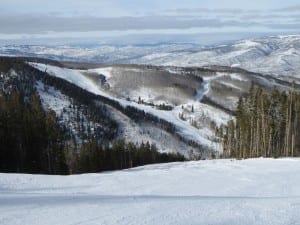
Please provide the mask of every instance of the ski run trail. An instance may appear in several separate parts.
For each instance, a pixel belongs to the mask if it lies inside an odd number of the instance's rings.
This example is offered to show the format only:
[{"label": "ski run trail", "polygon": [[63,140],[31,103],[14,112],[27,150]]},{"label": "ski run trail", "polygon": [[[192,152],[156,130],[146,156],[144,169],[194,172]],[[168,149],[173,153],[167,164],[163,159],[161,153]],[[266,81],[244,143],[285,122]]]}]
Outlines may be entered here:
[{"label": "ski run trail", "polygon": [[119,171],[102,173],[62,176],[13,174],[0,174],[0,225],[7,225],[100,225],[174,225],[181,224],[185,225],[194,224],[242,225],[253,224],[269,225],[273,224],[292,225],[300,224],[300,159],[266,159],[261,158],[245,160],[213,160],[163,164],[157,164]]}]

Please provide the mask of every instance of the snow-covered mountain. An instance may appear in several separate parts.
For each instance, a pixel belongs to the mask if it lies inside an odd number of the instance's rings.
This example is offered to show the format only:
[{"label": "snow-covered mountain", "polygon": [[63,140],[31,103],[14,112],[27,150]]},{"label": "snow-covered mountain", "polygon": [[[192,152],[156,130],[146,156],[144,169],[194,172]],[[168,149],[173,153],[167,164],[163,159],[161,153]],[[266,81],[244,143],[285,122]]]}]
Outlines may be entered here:
[{"label": "snow-covered mountain", "polygon": [[[61,78],[82,88],[96,95],[98,95],[119,103],[123,108],[132,107],[161,119],[175,126],[177,135],[183,138],[188,142],[192,142],[205,148],[212,150],[220,150],[221,145],[216,141],[213,127],[211,127],[211,121],[218,125],[225,124],[232,117],[225,112],[212,106],[200,102],[205,94],[201,92],[209,92],[207,85],[203,85],[203,79],[199,75],[183,74],[184,71],[171,71],[167,68],[135,66],[113,66],[90,69],[73,69],[40,63],[30,63],[31,66],[51,76]],[[130,118],[114,107],[110,107],[110,113],[121,126],[123,138],[134,143],[146,142],[155,143],[158,148],[162,151],[169,152],[179,152],[187,156],[190,150],[196,150],[193,146],[181,141],[173,134],[160,129],[151,123],[138,124],[134,122],[135,118]],[[56,110],[58,106],[49,101],[44,96],[49,96],[49,88],[46,92],[44,88],[39,88],[42,98],[51,109]],[[203,156],[208,154],[204,152]],[[61,108],[65,108],[62,104]]]},{"label": "snow-covered mountain", "polygon": [[[215,128],[234,118],[235,109],[238,98],[246,94],[252,82],[269,90],[274,86],[281,90],[290,90],[292,80],[297,79],[299,40],[297,36],[242,41],[231,45],[206,48],[187,46],[142,47],[114,47],[106,61],[93,58],[92,50],[76,48],[72,56],[69,46],[63,55],[49,53],[49,47],[41,47],[47,53],[39,55],[31,51],[33,47],[15,47],[16,55],[52,58],[81,62],[69,62],[45,60],[36,58],[15,59],[3,58],[2,69],[0,75],[0,89],[8,93],[17,87],[30,87],[37,90],[44,110],[54,110],[58,120],[78,145],[92,137],[100,141],[113,141],[121,139],[135,143],[148,142],[156,145],[160,152],[178,152],[191,159],[213,157],[222,151],[220,140],[215,136]],[[299,159],[256,159],[254,160],[216,160],[155,165],[109,173],[77,175],[65,177],[55,176],[8,174],[0,174],[0,224],[9,224],[175,224],[296,224],[299,220]],[[104,65],[84,63],[84,62],[123,62],[127,65]],[[119,50],[121,61],[112,53]],[[11,49],[6,47],[5,54],[12,55]],[[255,72],[251,72],[240,68],[247,68]],[[133,59],[132,54],[140,54]],[[60,53],[59,48],[52,49]],[[93,105],[93,109],[88,109],[89,105]],[[83,59],[86,55],[92,57]],[[294,86],[299,89],[299,83]],[[32,82],[25,82],[27,78]]]},{"label": "snow-covered mountain", "polygon": [[[229,45],[202,47],[193,45],[130,46],[126,47],[104,46],[97,48],[33,46],[8,46],[0,48],[0,54],[8,56],[29,56],[34,58],[12,58],[0,57],[0,90],[8,94],[19,88],[26,99],[26,91],[36,91],[46,112],[52,110],[56,113],[58,121],[68,136],[67,141],[77,146],[93,138],[102,143],[109,144],[121,139],[135,143],[148,142],[156,145],[160,152],[178,152],[191,159],[207,159],[217,156],[222,150],[220,140],[215,134],[216,128],[234,118],[236,105],[239,97],[246,95],[252,82],[268,90],[275,86],[280,90],[290,90],[292,79],[297,81],[295,86],[299,91],[300,85],[299,66],[300,36],[285,36],[240,41]],[[115,172],[66,176],[54,176],[10,174],[0,174],[0,224],[146,224],[297,224],[300,219],[299,159],[216,160],[153,165]],[[37,57],[60,60],[59,61],[45,60]]]},{"label": "snow-covered mountain", "polygon": [[[189,158],[209,158],[221,150],[221,145],[215,137],[215,126],[225,124],[231,117],[227,112],[209,105],[200,102],[209,91],[208,81],[203,82],[203,78],[194,71],[166,68],[162,67],[136,66],[131,65],[90,68],[77,64],[81,69],[72,69],[57,62],[44,60],[28,62],[33,59],[1,58],[0,90],[8,94],[15,90],[36,92],[40,97],[42,105],[46,111],[54,111],[59,123],[64,131],[68,145],[80,147],[82,143],[86,143],[91,139],[96,139],[101,143],[111,143],[120,139],[139,144],[148,142],[155,145],[160,152],[178,152]],[[26,100],[30,98],[30,94],[25,95]]]},{"label": "snow-covered mountain", "polygon": [[[227,67],[193,68],[162,66],[136,65],[117,65],[103,66],[72,63],[53,65],[53,62],[44,63],[28,62],[31,66],[52,77],[58,77],[90,92],[120,104],[122,108],[131,107],[142,112],[160,119],[174,126],[174,130],[170,133],[160,127],[154,126],[152,120],[145,124],[136,124],[132,122],[136,119],[130,115],[126,116],[112,105],[110,113],[122,128],[121,132],[123,137],[135,143],[146,142],[155,143],[161,151],[172,152],[179,152],[188,157],[191,151],[198,153],[194,145],[203,147],[199,149],[209,149],[215,151],[221,151],[221,145],[215,134],[216,128],[224,124],[233,117],[238,98],[247,93],[252,82],[269,89],[276,85],[278,89],[287,90],[291,87],[289,82],[284,83],[271,77],[265,77],[261,75],[238,69]],[[209,156],[205,150],[201,157]]]},{"label": "snow-covered mountain", "polygon": [[299,62],[300,58],[300,35],[294,35],[292,36],[278,36],[244,40],[224,45],[207,47],[188,44],[170,44],[151,46],[102,46],[89,48],[65,46],[4,46],[0,47],[0,55],[7,55],[39,57],[43,57],[52,59],[70,61],[76,61],[107,64],[124,63],[143,64],[166,65],[181,66],[186,67],[216,65],[239,67],[251,71],[268,74],[273,74],[278,77],[291,80],[294,79],[299,80],[300,76],[299,72],[300,66]]},{"label": "snow-covered mountain", "polygon": [[171,53],[160,55],[154,54],[145,56],[137,60],[137,63],[145,63],[165,65],[188,66],[200,66],[219,65],[237,67],[243,68],[250,71],[288,77],[300,78],[300,66],[299,62],[300,58],[300,36],[278,36],[276,37],[272,37],[257,39],[239,41],[229,45],[213,46],[209,48],[204,48],[200,50],[196,49],[195,51],[183,51],[176,55]]},{"label": "snow-covered mountain", "polygon": [[118,46],[102,45],[98,47],[65,46],[38,46],[36,45],[32,46],[30,45],[0,46],[0,55],[6,56],[10,56],[41,57],[61,61],[72,61],[94,63],[108,64],[123,63],[127,63],[143,57],[146,55],[156,54],[154,53],[160,54],[164,52],[178,52],[195,49],[196,45],[188,44],[164,44],[166,45],[134,46]]},{"label": "snow-covered mountain", "polygon": [[[161,151],[170,152],[180,152],[187,156],[201,146],[202,148],[220,151],[221,147],[215,135],[215,128],[233,118],[237,101],[239,97],[246,94],[252,82],[269,89],[275,86],[281,90],[289,90],[292,80],[298,80],[297,70],[299,66],[300,36],[282,36],[240,41],[232,44],[212,47],[202,47],[194,45],[127,46],[123,47],[102,46],[98,48],[30,46],[8,46],[0,48],[0,53],[6,55],[29,56],[80,62],[51,61],[34,58],[25,59],[28,64],[46,75],[60,78],[108,101],[112,101],[124,108],[129,107],[165,122],[170,126],[174,126],[170,134],[170,128],[154,125],[148,117],[147,123],[137,123],[134,117],[111,104],[105,104],[111,117],[119,126],[119,138],[124,138],[135,143],[148,142],[155,143]],[[77,116],[77,109],[73,110],[70,106],[71,99],[52,86],[48,86],[39,81],[37,88],[45,107],[54,110],[59,117],[61,122],[66,125],[79,144],[82,140],[76,132],[76,124],[68,119]],[[93,131],[101,127],[97,122],[89,121],[87,114],[79,113],[82,121],[86,124],[85,129]],[[123,65],[119,64],[103,65],[99,63],[126,63]],[[244,68],[257,72],[250,72],[239,68]],[[203,157],[209,157],[206,152]]]},{"label": "snow-covered mountain", "polygon": [[300,163],[299,159],[253,159],[251,160],[216,160],[176,163],[146,166],[122,171],[97,174],[90,174],[67,176],[26,175],[16,174],[0,174],[0,220],[2,225],[20,225],[29,224],[33,225],[74,224],[90,225],[97,224],[123,225],[127,224],[138,225],[143,224],[147,225],[160,224],[168,225],[181,224],[191,224],[270,225],[299,224],[300,216],[300,200],[299,177]]},{"label": "snow-covered mountain", "polygon": [[[5,85],[6,78],[33,75],[37,77],[37,81],[35,85],[45,109],[55,111],[59,121],[68,132],[70,137],[79,145],[92,137],[101,140],[112,141],[120,138],[135,143],[147,142],[155,144],[161,152],[178,152],[190,158],[210,158],[213,153],[218,155],[222,150],[220,140],[215,136],[216,128],[234,118],[236,104],[240,96],[247,94],[252,82],[269,90],[274,86],[281,90],[289,90],[291,83],[266,75],[246,71],[238,68],[218,66],[200,67],[185,67],[142,65],[104,65],[80,63],[62,62],[32,58],[19,59],[15,61],[4,58],[12,63],[11,68],[7,74],[1,74]],[[100,106],[101,116],[96,109],[87,109],[93,100]],[[80,98],[78,103],[74,105],[74,98]],[[13,70],[16,66],[18,73]],[[86,102],[88,97],[90,102]]]}]

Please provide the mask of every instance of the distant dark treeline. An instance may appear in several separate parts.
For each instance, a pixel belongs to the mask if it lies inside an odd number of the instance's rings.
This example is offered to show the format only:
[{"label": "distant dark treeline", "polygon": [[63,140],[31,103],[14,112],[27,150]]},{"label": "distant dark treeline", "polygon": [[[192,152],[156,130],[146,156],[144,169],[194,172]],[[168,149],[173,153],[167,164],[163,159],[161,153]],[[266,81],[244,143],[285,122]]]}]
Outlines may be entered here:
[{"label": "distant dark treeline", "polygon": [[178,161],[184,161],[185,159],[183,156],[177,153],[159,153],[155,145],[150,145],[149,142],[138,145],[131,143],[127,143],[122,140],[116,142],[111,146],[106,146],[100,145],[95,141],[91,141],[87,143],[82,145],[79,155],[77,159],[77,163],[69,168],[77,173],[96,172],[111,170],[117,170],[130,168],[144,165],[148,164],[159,163],[164,163]]}]

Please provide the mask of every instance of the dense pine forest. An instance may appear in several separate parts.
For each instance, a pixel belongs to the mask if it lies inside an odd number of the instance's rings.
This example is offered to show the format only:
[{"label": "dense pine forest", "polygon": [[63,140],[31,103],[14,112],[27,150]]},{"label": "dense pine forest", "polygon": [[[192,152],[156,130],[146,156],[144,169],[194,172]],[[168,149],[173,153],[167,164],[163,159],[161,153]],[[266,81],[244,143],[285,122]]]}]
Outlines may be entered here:
[{"label": "dense pine forest", "polygon": [[292,87],[289,92],[281,92],[274,88],[270,93],[262,88],[252,85],[248,96],[239,98],[236,113],[236,120],[229,121],[226,127],[220,127],[217,131],[217,135],[223,139],[223,157],[243,158],[260,157],[292,157],[300,155],[300,94]]},{"label": "dense pine forest", "polygon": [[0,93],[0,172],[18,172],[41,173],[65,173],[67,170],[63,150],[63,143],[62,139],[63,135],[57,123],[55,114],[53,111],[45,112],[42,107],[40,99],[37,94],[32,95],[30,99],[24,100],[18,92],[13,92],[9,94]]}]

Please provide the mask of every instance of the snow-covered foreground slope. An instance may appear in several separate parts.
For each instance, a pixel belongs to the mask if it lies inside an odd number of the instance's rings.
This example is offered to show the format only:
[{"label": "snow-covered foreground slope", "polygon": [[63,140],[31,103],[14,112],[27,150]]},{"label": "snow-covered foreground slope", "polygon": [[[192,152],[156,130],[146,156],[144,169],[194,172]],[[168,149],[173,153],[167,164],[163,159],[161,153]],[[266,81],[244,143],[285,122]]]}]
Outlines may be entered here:
[{"label": "snow-covered foreground slope", "polygon": [[239,224],[283,224],[299,224],[300,218],[299,212],[300,208],[300,159],[255,159],[242,161],[230,160],[217,160],[153,165],[115,172],[66,176],[27,175],[15,174],[0,174],[0,224],[4,225],[31,224],[29,225],[41,224],[45,225],[62,224],[66,225],[85,224],[89,225],[98,224],[150,224],[226,224],[230,225]]}]

